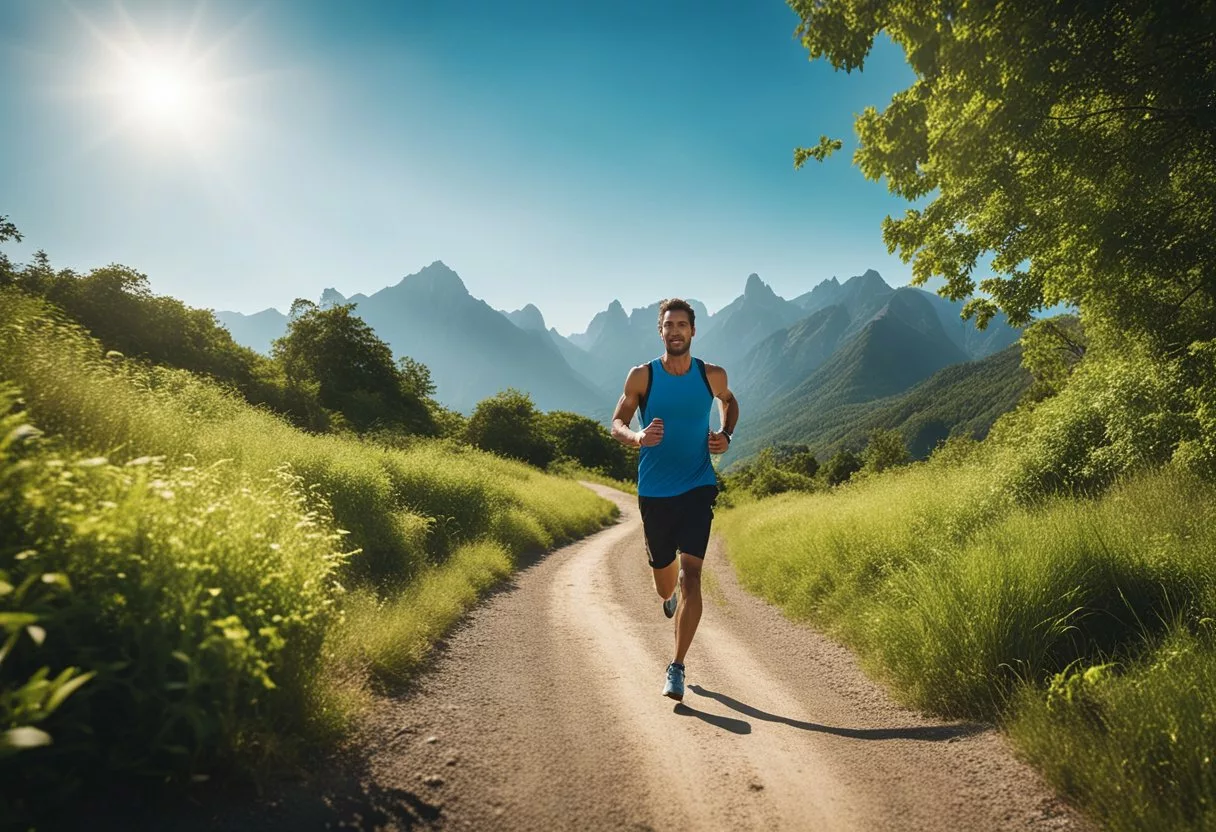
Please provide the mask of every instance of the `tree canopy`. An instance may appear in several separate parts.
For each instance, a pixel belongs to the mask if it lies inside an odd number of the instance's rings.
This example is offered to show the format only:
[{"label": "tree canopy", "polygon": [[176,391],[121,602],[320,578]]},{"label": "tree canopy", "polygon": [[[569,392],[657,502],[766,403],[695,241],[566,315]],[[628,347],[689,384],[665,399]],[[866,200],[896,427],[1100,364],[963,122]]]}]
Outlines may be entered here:
[{"label": "tree canopy", "polygon": [[[787,0],[802,20],[795,31],[812,59],[826,58],[835,69],[859,70],[881,32],[903,47],[917,80],[894,96],[883,111],[868,107],[855,121],[860,144],[853,158],[865,176],[912,201],[928,198],[928,204],[884,221],[883,235],[890,251],[913,263],[913,283],[920,285],[935,275],[945,278],[944,294],[954,300],[969,298],[965,313],[983,325],[1000,308],[1014,325],[1027,325],[1034,311],[1063,302],[1078,306],[1088,322],[1102,322],[1171,350],[1216,336],[1216,238],[1211,229],[1216,210],[1216,3],[1211,0],[1077,2],[930,2],[926,0]],[[840,143],[825,136],[816,147],[795,150],[795,165],[829,156]],[[977,275],[981,260],[992,255],[992,276]]]},{"label": "tree canopy", "polygon": [[468,422],[465,437],[470,444],[499,455],[520,460],[543,469],[553,460],[554,452],[550,437],[546,435],[543,416],[536,408],[529,394],[513,388],[508,388],[479,402]]},{"label": "tree canopy", "polygon": [[391,349],[363,320],[354,314],[354,303],[323,308],[305,299],[297,299],[292,305],[287,334],[273,342],[272,351],[292,383],[317,385],[322,406],[343,414],[357,430],[388,426],[401,427],[412,433],[435,434],[437,429],[424,400],[415,388],[429,383],[429,372],[423,379],[421,370],[409,364],[399,367],[394,361]]}]

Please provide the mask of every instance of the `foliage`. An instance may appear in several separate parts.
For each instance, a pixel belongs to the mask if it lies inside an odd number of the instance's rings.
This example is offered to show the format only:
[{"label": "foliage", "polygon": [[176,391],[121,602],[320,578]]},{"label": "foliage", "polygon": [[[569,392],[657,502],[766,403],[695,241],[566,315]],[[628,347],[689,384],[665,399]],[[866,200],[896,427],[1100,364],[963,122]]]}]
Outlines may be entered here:
[{"label": "foliage", "polygon": [[1188,367],[1192,372],[1183,380],[1186,387],[1185,396],[1195,421],[1195,430],[1180,442],[1174,453],[1174,458],[1189,469],[1210,478],[1216,479],[1216,339],[1194,343],[1190,346]]},{"label": "foliage", "polygon": [[901,434],[897,431],[889,429],[880,429],[871,434],[869,441],[861,455],[864,470],[868,473],[878,473],[894,467],[908,463],[911,459]]},{"label": "foliage", "polygon": [[1040,399],[1059,393],[1078,363],[1084,358],[1088,345],[1088,340],[1079,319],[1074,316],[1058,316],[1054,318],[1035,321],[1024,329],[1021,339],[1023,367],[1034,377],[1034,383],[1026,395],[1033,399]]},{"label": "foliage", "polygon": [[355,304],[341,304],[323,308],[302,298],[292,304],[288,332],[272,344],[273,355],[282,365],[289,381],[294,384],[316,384],[320,402],[327,408],[341,413],[355,429],[361,431],[385,424],[413,434],[435,435],[438,431],[424,402],[423,391],[433,390],[428,371],[416,362],[405,361],[399,366],[394,363],[391,350],[364,321],[354,314]]},{"label": "foliage", "polygon": [[[30,638],[10,639],[0,677],[0,694],[9,724],[17,717],[43,722],[43,744],[20,754],[20,780],[29,791],[56,790],[84,778],[195,774],[243,749],[280,744],[279,733],[304,730],[314,673],[326,629],[336,623],[335,577],[344,559],[326,502],[284,467],[256,478],[223,463],[171,465],[147,455],[118,466],[105,458],[60,450],[45,440],[29,440],[19,449],[9,440],[0,445],[0,572],[13,591],[0,594],[0,613],[8,624],[19,619]],[[31,432],[29,421],[7,435]]]},{"label": "foliage", "polygon": [[852,476],[863,468],[864,464],[863,460],[855,453],[846,449],[841,449],[834,454],[821,466],[821,475],[828,486],[837,486],[849,480]]},{"label": "foliage", "polygon": [[1185,442],[1201,448],[1205,429],[1195,415],[1195,400],[1188,394],[1188,360],[1161,358],[1154,350],[1140,343],[1125,341],[1116,344],[1099,342],[1077,366],[1062,392],[1041,402],[1031,401],[997,421],[989,437],[996,451],[992,472],[996,486],[1017,495],[1022,501],[1033,501],[1047,493],[1096,494],[1126,473],[1156,467],[1170,461]]},{"label": "foliage", "polygon": [[[613,515],[615,507],[579,485],[456,443],[418,438],[401,451],[337,436],[306,434],[197,375],[117,358],[46,303],[11,289],[0,289],[0,380],[16,381],[25,402],[16,434],[9,423],[0,468],[0,622],[23,629],[0,664],[1,729],[37,726],[54,744],[22,751],[7,771],[6,811],[37,815],[76,785],[101,786],[110,775],[139,778],[259,770],[269,761],[290,759],[296,742],[340,737],[370,681],[400,678],[439,630],[501,571],[500,562],[591,532]],[[445,596],[407,607],[392,600],[419,580],[442,573]],[[392,652],[376,634],[412,631],[409,650]],[[65,698],[48,687],[86,677],[61,674],[72,668],[94,676]],[[375,599],[352,616],[346,598]]]},{"label": "foliage", "polygon": [[[880,31],[902,46],[917,80],[894,96],[883,112],[868,107],[855,122],[861,143],[853,158],[865,176],[910,200],[930,199],[927,205],[883,222],[883,236],[890,249],[912,263],[916,285],[937,274],[946,279],[943,295],[959,300],[979,289],[991,298],[973,298],[966,307],[982,324],[999,308],[1016,327],[1030,322],[1032,311],[1066,301],[1080,308],[1087,323],[1100,322],[1168,349],[1212,338],[1216,298],[1216,242],[1209,221],[1216,209],[1216,53],[1210,0],[1162,4],[1141,0],[1099,4],[995,3],[928,5],[907,0],[787,0],[801,19],[797,32],[812,59],[825,58],[837,69],[860,69]],[[993,276],[976,283],[975,270],[986,253],[991,253]]]},{"label": "foliage", "polygon": [[545,432],[545,426],[542,416],[535,407],[529,394],[509,388],[478,403],[466,429],[466,438],[469,443],[481,449],[543,468],[554,459],[554,450]]},{"label": "foliage", "polygon": [[1211,759],[1211,739],[1216,733],[1216,652],[1210,621],[1195,632],[1179,627],[1147,654],[1123,665],[1077,665],[1061,672],[1045,693],[1031,687],[1023,690],[1009,729],[1017,745],[1060,791],[1087,807],[1103,829],[1115,831],[1208,829],[1216,819],[1216,772]]},{"label": "foliage", "polygon": [[727,491],[745,490],[755,497],[765,497],[790,491],[815,491],[818,487],[815,477],[819,467],[818,462],[805,445],[766,447],[752,459],[733,467],[730,473],[722,477]]},{"label": "foliage", "polygon": [[433,397],[437,389],[431,375],[430,369],[424,364],[408,356],[402,356],[398,361],[398,365],[401,375],[403,386],[417,398],[425,400]]},{"label": "foliage", "polygon": [[[317,400],[315,385],[289,385],[281,367],[250,349],[237,344],[209,310],[190,308],[174,298],[152,294],[147,276],[123,265],[112,264],[81,275],[69,269],[54,270],[45,252],[38,251],[32,263],[17,269],[0,254],[0,287],[7,285],[34,296],[46,298],[101,341],[109,349],[128,357],[200,373],[236,388],[251,403],[265,406],[288,417],[297,427],[324,432],[332,427],[331,417]],[[0,234],[0,242],[21,237],[13,227],[10,234]]]},{"label": "foliage", "polygon": [[598,471],[610,478],[618,480],[635,479],[637,470],[637,449],[629,448],[616,441],[605,427],[594,419],[567,411],[551,411],[540,416],[541,428],[555,451],[555,460],[570,460],[585,468]]},{"label": "foliage", "polygon": [[626,493],[637,495],[636,472],[636,467],[628,480],[617,479],[606,475],[596,469],[588,469],[570,458],[554,460],[545,471],[549,474],[579,481],[593,482],[611,487]]}]

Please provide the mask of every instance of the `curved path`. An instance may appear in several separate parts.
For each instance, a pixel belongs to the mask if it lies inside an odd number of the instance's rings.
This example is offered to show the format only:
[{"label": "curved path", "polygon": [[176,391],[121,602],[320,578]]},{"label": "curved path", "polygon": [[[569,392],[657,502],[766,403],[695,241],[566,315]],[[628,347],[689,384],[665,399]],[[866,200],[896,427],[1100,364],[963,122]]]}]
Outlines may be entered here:
[{"label": "curved path", "polygon": [[788,621],[777,610],[739,588],[716,537],[706,558],[703,619],[686,661],[688,692],[680,705],[660,695],[664,671],[673,647],[673,624],[662,615],[643,551],[636,497],[597,485],[588,485],[622,508],[618,524],[537,560],[473,611],[445,642],[409,694],[384,699],[358,749],[363,769],[353,792],[301,791],[257,812],[259,828],[460,829],[485,830],[1077,830],[1089,827],[1012,754],[1005,740],[993,729],[936,720],[900,707],[862,674],[853,655],[814,630]]}]

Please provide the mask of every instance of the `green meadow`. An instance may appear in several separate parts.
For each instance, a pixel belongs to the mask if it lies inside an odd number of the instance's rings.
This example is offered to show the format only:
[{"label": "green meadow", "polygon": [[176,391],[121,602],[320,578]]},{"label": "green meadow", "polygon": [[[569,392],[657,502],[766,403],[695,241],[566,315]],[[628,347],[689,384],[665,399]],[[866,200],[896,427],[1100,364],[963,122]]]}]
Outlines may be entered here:
[{"label": "green meadow", "polygon": [[1130,468],[1086,494],[1044,488],[1044,467],[1030,459],[1044,450],[1036,440],[1070,434],[1059,413],[1039,413],[1040,430],[947,447],[927,461],[856,478],[842,486],[755,499],[734,493],[735,506],[721,513],[720,527],[744,586],[777,604],[790,616],[819,626],[856,651],[868,671],[908,705],[945,716],[994,722],[1006,730],[1023,755],[1105,828],[1117,830],[1179,830],[1216,826],[1216,784],[1211,757],[1216,728],[1216,584],[1211,558],[1216,549],[1216,483],[1180,462]]},{"label": "green meadow", "polygon": [[518,559],[591,533],[616,517],[616,507],[574,481],[443,438],[406,437],[391,447],[332,433],[306,433],[220,384],[183,370],[137,362],[109,351],[43,300],[0,288],[0,618],[6,639],[0,658],[0,751],[9,779],[0,813],[27,820],[79,787],[99,787],[118,778],[151,784],[205,779],[219,772],[251,774],[294,764],[304,748],[339,742],[379,690],[400,682],[426,657],[429,647],[489,586],[510,573]]}]

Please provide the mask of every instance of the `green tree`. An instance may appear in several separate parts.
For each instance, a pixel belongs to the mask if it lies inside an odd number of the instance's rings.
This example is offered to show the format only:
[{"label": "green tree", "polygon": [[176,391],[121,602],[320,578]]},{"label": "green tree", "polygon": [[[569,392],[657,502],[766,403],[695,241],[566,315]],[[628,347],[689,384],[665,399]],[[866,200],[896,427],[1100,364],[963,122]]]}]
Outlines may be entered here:
[{"label": "green tree", "polygon": [[867,472],[877,473],[909,462],[911,458],[901,433],[893,429],[878,429],[872,433],[862,456],[863,467]]},{"label": "green tree", "polygon": [[776,445],[771,452],[771,458],[774,465],[788,472],[811,478],[815,477],[819,469],[819,463],[808,445],[801,443]]},{"label": "green tree", "polygon": [[820,475],[828,486],[836,486],[848,481],[853,475],[862,469],[863,461],[854,453],[845,448],[837,452],[824,463],[819,470]]},{"label": "green tree", "polygon": [[416,434],[435,435],[437,429],[427,404],[411,387],[411,383],[394,362],[391,350],[364,321],[354,314],[354,304],[337,305],[323,309],[304,298],[292,303],[287,333],[272,343],[272,354],[282,367],[289,382],[295,385],[316,384],[321,405],[340,414],[357,430],[363,431],[375,428],[393,428]]},{"label": "green tree", "polygon": [[545,431],[542,416],[537,410],[528,394],[513,388],[508,388],[478,403],[466,427],[466,440],[472,445],[497,454],[523,461],[542,469],[554,459],[554,450]]},{"label": "green tree", "polygon": [[610,477],[623,480],[631,479],[636,473],[636,458],[631,462],[625,446],[613,439],[607,429],[594,419],[567,411],[551,411],[542,416],[542,426],[558,457],[574,460],[584,467],[597,470]]},{"label": "green tree", "polygon": [[1034,377],[1034,382],[1027,395],[1031,398],[1038,400],[1058,393],[1087,351],[1088,341],[1079,319],[1074,316],[1059,316],[1034,322],[1024,330],[1021,337],[1022,355],[1022,366]]},{"label": "green tree", "polygon": [[[6,215],[0,215],[0,244],[12,240],[21,242],[23,238],[16,226]],[[16,274],[11,261],[5,253],[0,252],[0,286],[10,285],[16,281]]]},{"label": "green tree", "polygon": [[407,389],[421,399],[428,399],[433,397],[436,392],[437,388],[432,378],[430,369],[427,365],[409,356],[402,356],[398,361],[398,367]]},{"label": "green tree", "polygon": [[[1019,2],[929,3],[918,0],[787,0],[802,20],[795,30],[812,59],[825,58],[838,70],[860,69],[880,32],[902,46],[916,78],[881,111],[868,107],[855,121],[860,144],[853,157],[863,174],[909,200],[928,203],[882,225],[888,249],[913,263],[913,283],[919,285],[938,274],[947,280],[942,293],[953,299],[971,298],[964,309],[982,325],[1000,308],[1014,325],[1028,324],[1034,311],[1065,301],[1078,307],[1088,326],[1097,320],[1168,349],[1216,337],[1216,237],[1210,224],[1216,209],[1216,12],[1212,0],[1113,0],[1103,3]],[[795,165],[829,156],[834,146],[824,137],[817,148],[796,150]],[[976,280],[985,256],[992,255],[991,276]]]}]

